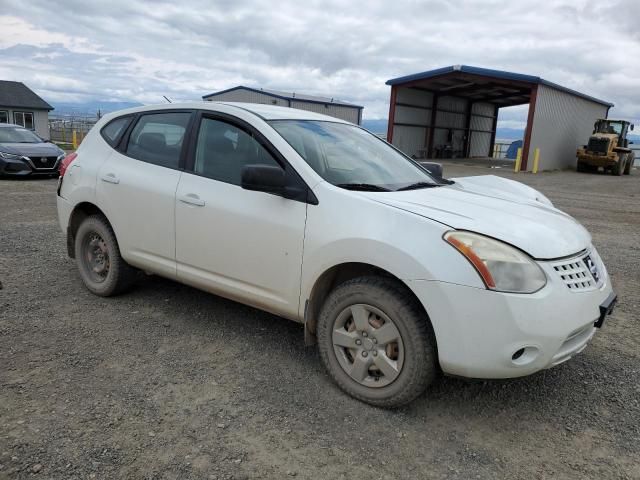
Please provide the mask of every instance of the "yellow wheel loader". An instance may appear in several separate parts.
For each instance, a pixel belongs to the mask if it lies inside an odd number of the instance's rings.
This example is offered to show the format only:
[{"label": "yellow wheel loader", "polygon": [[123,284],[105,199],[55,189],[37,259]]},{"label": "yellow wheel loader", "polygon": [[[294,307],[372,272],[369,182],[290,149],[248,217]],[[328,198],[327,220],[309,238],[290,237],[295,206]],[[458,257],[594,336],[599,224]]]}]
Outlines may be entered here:
[{"label": "yellow wheel loader", "polygon": [[582,172],[597,170],[600,166],[606,171],[610,170],[615,175],[630,174],[635,157],[633,151],[629,147],[630,142],[627,138],[628,132],[634,130],[634,125],[627,121],[604,119],[600,119],[595,122],[593,134],[589,138],[588,144],[577,150],[577,171]]}]

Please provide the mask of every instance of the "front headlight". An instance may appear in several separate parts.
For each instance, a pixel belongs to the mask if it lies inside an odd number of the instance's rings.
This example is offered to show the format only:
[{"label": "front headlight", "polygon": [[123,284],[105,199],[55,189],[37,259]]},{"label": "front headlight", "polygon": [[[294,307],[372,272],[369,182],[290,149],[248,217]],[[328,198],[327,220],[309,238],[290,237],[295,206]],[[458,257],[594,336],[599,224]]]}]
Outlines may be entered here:
[{"label": "front headlight", "polygon": [[1,157],[8,160],[18,160],[22,159],[22,156],[0,151],[0,157]]},{"label": "front headlight", "polygon": [[470,232],[464,231],[448,231],[443,238],[460,252],[476,269],[488,289],[504,292],[515,293],[533,293],[546,286],[546,276],[539,266],[527,255],[512,246],[494,239]]}]

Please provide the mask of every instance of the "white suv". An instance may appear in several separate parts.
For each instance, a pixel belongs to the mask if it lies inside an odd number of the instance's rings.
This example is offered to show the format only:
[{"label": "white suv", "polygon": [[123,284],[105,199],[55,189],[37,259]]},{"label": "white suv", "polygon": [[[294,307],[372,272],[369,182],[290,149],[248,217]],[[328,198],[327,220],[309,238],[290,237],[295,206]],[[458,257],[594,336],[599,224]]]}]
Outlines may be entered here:
[{"label": "white suv", "polygon": [[423,167],[362,128],[333,118],[294,109],[261,105],[204,102],[135,108],[104,116],[76,151],[63,161],[57,199],[60,224],[67,237],[68,254],[77,260],[79,273],[90,292],[107,297],[121,292],[132,284],[137,270],[151,272],[304,323],[305,342],[318,344],[323,363],[337,384],[352,396],[375,405],[391,407],[407,403],[424,391],[440,369],[447,374],[480,378],[520,377],[561,363],[584,348],[615,303],[610,280],[585,228],[555,207],[540,193],[520,183],[492,176],[469,177],[450,180],[434,178]]}]

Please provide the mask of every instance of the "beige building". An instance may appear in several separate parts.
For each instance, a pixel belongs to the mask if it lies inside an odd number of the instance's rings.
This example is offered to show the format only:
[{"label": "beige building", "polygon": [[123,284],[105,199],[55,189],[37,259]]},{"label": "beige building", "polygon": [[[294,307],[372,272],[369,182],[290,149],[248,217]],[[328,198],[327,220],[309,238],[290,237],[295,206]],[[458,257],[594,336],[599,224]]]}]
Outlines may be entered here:
[{"label": "beige building", "polygon": [[0,123],[10,123],[19,125],[34,131],[41,137],[45,139],[49,139],[48,117],[49,112],[54,108],[45,101],[34,92],[21,82],[9,81],[0,80]]},{"label": "beige building", "polygon": [[206,101],[221,101],[254,103],[281,106],[299,109],[327,115],[360,125],[362,120],[362,112],[364,107],[328,97],[324,97],[301,94],[296,92],[286,92],[240,86],[209,94],[202,97]]}]

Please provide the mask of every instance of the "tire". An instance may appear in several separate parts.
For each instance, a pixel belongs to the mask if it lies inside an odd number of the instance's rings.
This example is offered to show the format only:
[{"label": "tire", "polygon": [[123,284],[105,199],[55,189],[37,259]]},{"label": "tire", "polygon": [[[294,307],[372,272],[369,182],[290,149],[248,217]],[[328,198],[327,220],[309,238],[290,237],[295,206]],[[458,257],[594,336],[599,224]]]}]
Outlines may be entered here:
[{"label": "tire", "polygon": [[80,276],[87,289],[96,295],[106,297],[116,295],[123,292],[133,284],[137,275],[137,270],[130,266],[122,259],[117,241],[113,230],[106,219],[101,215],[93,215],[84,219],[77,230],[74,241],[75,256]]},{"label": "tire", "polygon": [[586,172],[588,171],[588,167],[586,163],[579,161],[577,162],[576,171],[579,172]]},{"label": "tire", "polygon": [[[396,280],[383,277],[367,276],[353,279],[338,286],[330,293],[321,310],[317,328],[319,351],[323,363],[329,374],[342,390],[357,399],[378,407],[392,408],[407,404],[422,394],[433,381],[438,371],[435,337],[426,314],[408,289]],[[383,327],[390,322],[391,327]]]},{"label": "tire", "polygon": [[631,173],[631,169],[635,161],[635,154],[636,153],[632,152],[627,155],[627,163],[623,173],[626,175],[630,175]]},{"label": "tire", "polygon": [[619,155],[618,158],[617,162],[613,165],[612,170],[612,174],[617,176],[621,176],[622,175],[625,168],[625,163],[626,155]]}]

